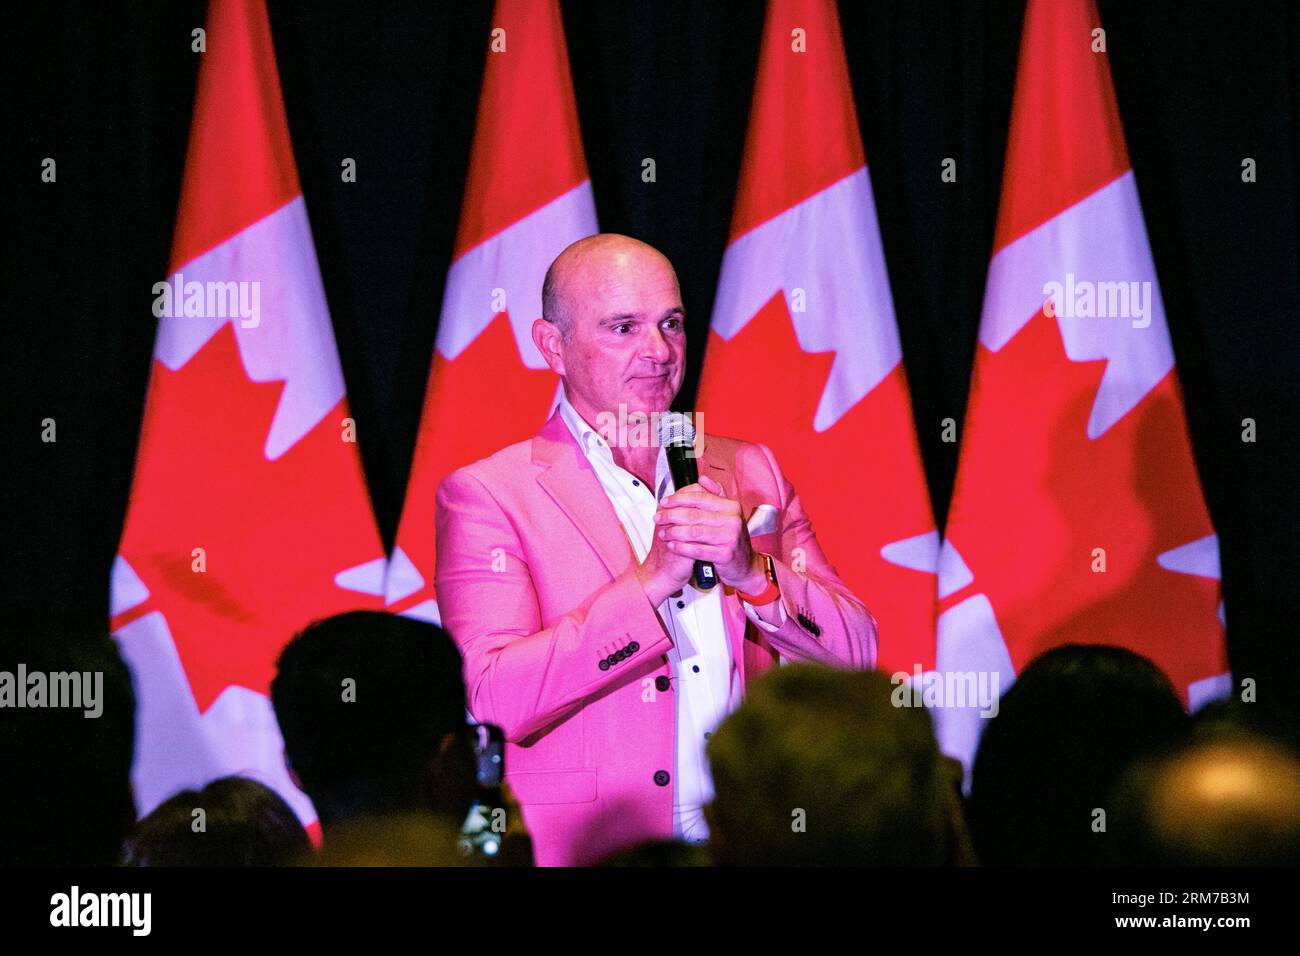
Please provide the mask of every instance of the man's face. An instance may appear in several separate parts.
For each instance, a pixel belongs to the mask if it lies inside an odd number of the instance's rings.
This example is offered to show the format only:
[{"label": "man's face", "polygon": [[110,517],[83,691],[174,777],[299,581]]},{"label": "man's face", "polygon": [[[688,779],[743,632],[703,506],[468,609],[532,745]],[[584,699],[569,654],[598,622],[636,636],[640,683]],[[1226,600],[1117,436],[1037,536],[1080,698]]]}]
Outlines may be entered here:
[{"label": "man's face", "polygon": [[622,404],[628,413],[667,411],[684,377],[686,340],[682,305],[676,276],[666,260],[648,248],[630,244],[600,251],[573,264],[563,279],[562,292],[570,331],[558,344],[567,393],[576,410],[590,423],[601,411],[617,414]]}]

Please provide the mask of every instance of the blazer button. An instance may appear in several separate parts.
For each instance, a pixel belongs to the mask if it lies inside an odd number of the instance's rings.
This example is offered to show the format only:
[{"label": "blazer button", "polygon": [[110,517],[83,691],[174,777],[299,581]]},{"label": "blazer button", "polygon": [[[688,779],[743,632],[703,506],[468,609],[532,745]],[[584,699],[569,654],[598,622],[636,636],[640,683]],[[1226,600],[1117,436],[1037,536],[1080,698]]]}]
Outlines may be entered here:
[{"label": "blazer button", "polygon": [[610,663],[608,659],[601,659],[598,664],[599,669],[603,671],[607,671],[610,667]]},{"label": "blazer button", "polygon": [[670,689],[671,683],[669,677],[660,675],[656,678],[655,683],[656,690],[660,692],[666,692]]},{"label": "blazer button", "polygon": [[663,770],[659,770],[655,772],[653,779],[656,785],[663,787],[668,785],[671,779],[669,773]]},{"label": "blazer button", "polygon": [[629,651],[632,653],[636,653],[640,648],[639,642],[633,640],[628,646]]}]

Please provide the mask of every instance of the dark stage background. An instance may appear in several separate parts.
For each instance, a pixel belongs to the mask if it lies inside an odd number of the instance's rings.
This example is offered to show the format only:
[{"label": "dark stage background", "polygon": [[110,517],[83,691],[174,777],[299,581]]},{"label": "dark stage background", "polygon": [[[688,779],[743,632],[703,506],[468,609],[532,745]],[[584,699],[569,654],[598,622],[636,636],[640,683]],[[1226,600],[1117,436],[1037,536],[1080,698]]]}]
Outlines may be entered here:
[{"label": "dark stage background", "polygon": [[[34,12],[7,11],[5,100],[17,111],[15,137],[5,143],[4,378],[14,409],[6,417],[7,602],[13,620],[52,614],[103,624],[111,563],[124,515],[153,341],[152,284],[166,273],[198,63],[189,32],[204,22],[203,2],[109,4],[50,2]],[[1297,4],[1101,1],[1120,107],[1165,301],[1201,474],[1221,542],[1231,658],[1237,675],[1258,678],[1262,703],[1295,699],[1300,583],[1300,285],[1296,274],[1300,153],[1300,15]],[[270,12],[292,136],[378,521],[390,545],[402,504],[462,193],[491,13],[490,3],[272,4]],[[940,441],[943,418],[962,419],[998,199],[1022,13],[1019,1],[842,3],[842,22],[930,486],[940,523],[947,509],[959,446]],[[694,349],[679,407],[690,408],[738,175],[764,8],[760,2],[574,2],[562,4],[581,122],[601,228],[633,234],[663,249],[679,268]],[[58,185],[39,182],[45,156],[58,160]],[[358,182],[339,181],[343,157],[357,159]],[[46,416],[57,420],[58,443],[39,441]],[[656,159],[658,183],[641,182],[641,160]],[[940,163],[955,157],[959,180],[941,183]],[[1241,441],[1243,418],[1258,421],[1258,442]],[[1242,183],[1242,160],[1257,162],[1258,182]]]}]

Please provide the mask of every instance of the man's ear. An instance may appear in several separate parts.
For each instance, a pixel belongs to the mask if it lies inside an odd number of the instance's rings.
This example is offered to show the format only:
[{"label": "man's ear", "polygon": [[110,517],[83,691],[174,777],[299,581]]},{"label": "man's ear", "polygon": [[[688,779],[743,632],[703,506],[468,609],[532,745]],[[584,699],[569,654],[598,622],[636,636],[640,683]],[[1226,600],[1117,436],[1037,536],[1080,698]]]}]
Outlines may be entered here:
[{"label": "man's ear", "polygon": [[561,336],[560,330],[552,323],[542,318],[537,318],[531,328],[532,340],[552,371],[561,376],[565,375],[564,365],[560,350]]}]

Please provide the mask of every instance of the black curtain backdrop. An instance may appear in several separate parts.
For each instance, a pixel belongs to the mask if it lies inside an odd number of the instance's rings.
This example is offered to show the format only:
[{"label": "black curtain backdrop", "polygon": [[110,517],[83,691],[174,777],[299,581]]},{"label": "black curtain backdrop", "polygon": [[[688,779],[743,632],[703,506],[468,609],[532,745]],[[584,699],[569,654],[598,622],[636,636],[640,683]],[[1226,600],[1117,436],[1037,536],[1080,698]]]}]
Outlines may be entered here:
[{"label": "black curtain backdrop", "polygon": [[[55,614],[90,623],[105,620],[109,571],[126,505],[154,334],[151,285],[166,273],[199,57],[190,51],[190,31],[204,23],[204,2],[126,4],[55,2],[8,16],[5,99],[17,115],[4,149],[5,386],[15,406],[6,419],[7,602],[12,620]],[[1257,678],[1263,703],[1295,699],[1300,583],[1300,284],[1296,275],[1300,164],[1300,14],[1295,3],[1102,0],[1100,7],[1120,107],[1164,297],[1200,471],[1221,542],[1231,658],[1238,677]],[[387,544],[400,514],[461,199],[491,16],[488,2],[337,4],[271,2],[270,13],[291,132],[374,505]],[[962,420],[996,213],[1023,8],[1016,0],[842,2],[841,17],[930,487],[940,522],[947,511],[959,446],[941,440],[943,418]],[[764,10],[761,2],[574,0],[562,4],[581,122],[601,228],[635,235],[661,248],[679,268],[693,348],[679,407],[690,408],[736,187]],[[44,157],[58,160],[57,185],[39,181]],[[357,160],[357,183],[340,181],[343,158]],[[639,178],[644,157],[657,160],[657,183]],[[941,161],[957,160],[957,182],[940,181]],[[57,443],[39,440],[46,417],[57,421]],[[1257,421],[1257,442],[1241,441],[1245,418]],[[1257,182],[1241,181],[1246,158],[1256,161]]]}]

